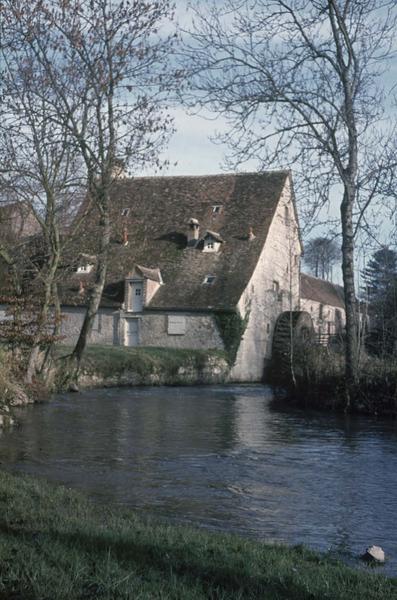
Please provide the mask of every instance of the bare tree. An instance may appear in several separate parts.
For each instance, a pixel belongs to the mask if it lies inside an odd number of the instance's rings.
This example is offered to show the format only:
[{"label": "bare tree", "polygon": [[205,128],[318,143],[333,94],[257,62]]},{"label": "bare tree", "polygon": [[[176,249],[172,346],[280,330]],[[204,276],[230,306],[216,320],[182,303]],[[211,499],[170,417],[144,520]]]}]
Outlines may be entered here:
[{"label": "bare tree", "polygon": [[172,128],[172,122],[166,110],[165,101],[173,71],[168,66],[169,55],[173,45],[174,33],[160,35],[159,30],[172,16],[172,3],[167,0],[161,2],[96,0],[65,0],[43,1],[5,0],[3,18],[15,51],[25,62],[27,71],[34,80],[34,91],[37,97],[45,99],[47,116],[66,133],[70,145],[79,153],[85,168],[89,196],[97,211],[99,223],[98,244],[95,279],[91,289],[84,321],[72,358],[79,365],[99,306],[106,278],[111,227],[110,218],[111,190],[120,157],[132,169],[159,162],[158,156]]},{"label": "bare tree", "polygon": [[357,323],[354,275],[354,236],[365,216],[366,207],[384,194],[386,180],[395,176],[396,125],[390,114],[385,116],[385,94],[381,84],[381,77],[394,53],[393,44],[397,37],[395,0],[245,0],[223,0],[221,7],[219,2],[205,2],[195,12],[194,25],[186,38],[185,61],[190,72],[190,95],[186,100],[192,105],[206,106],[224,116],[230,127],[223,138],[232,148],[229,159],[234,166],[252,158],[258,159],[260,167],[296,165],[300,171],[299,192],[306,192],[306,206],[313,217],[320,206],[329,201],[332,189],[340,198],[340,223],[342,235],[343,271],[347,323],[346,374],[347,390],[358,381]]},{"label": "bare tree", "polygon": [[64,235],[69,213],[74,213],[76,198],[81,200],[84,182],[81,161],[76,146],[72,144],[67,129],[54,122],[51,113],[51,94],[38,94],[30,64],[14,44],[15,40],[6,27],[2,27],[4,35],[1,51],[4,66],[3,73],[3,100],[0,111],[0,194],[5,204],[4,211],[10,213],[9,236],[3,240],[1,256],[18,276],[14,276],[13,292],[16,297],[15,301],[21,305],[22,295],[31,296],[27,319],[31,324],[26,333],[28,356],[26,362],[26,382],[30,384],[38,368],[45,365],[38,363],[39,352],[45,339],[48,350],[59,334],[60,316],[57,284],[60,276],[60,264],[65,251],[73,242],[84,217],[83,212],[68,230],[68,237]]},{"label": "bare tree", "polygon": [[305,264],[309,267],[312,273],[316,277],[320,277],[327,280],[332,280],[334,265],[340,262],[341,256],[341,251],[339,246],[333,238],[325,237],[317,237],[308,241],[305,247],[304,260]]}]

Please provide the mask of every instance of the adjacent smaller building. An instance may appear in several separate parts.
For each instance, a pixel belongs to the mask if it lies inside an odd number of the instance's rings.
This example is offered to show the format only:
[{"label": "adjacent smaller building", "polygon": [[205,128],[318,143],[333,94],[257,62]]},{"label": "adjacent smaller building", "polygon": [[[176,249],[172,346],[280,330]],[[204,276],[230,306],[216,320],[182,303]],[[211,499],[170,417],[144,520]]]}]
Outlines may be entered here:
[{"label": "adjacent smaller building", "polygon": [[325,280],[301,273],[301,288],[300,292],[301,298],[301,310],[308,312],[312,318],[315,331],[321,341],[327,342],[330,336],[341,334],[344,330],[346,320],[343,287]]}]

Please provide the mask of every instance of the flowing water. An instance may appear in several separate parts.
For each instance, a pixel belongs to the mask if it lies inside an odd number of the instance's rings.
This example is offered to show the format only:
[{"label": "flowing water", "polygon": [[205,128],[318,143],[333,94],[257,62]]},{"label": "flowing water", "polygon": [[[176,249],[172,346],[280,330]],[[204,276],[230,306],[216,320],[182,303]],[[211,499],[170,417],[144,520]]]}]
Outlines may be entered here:
[{"label": "flowing water", "polygon": [[84,490],[97,501],[129,506],[145,514],[223,531],[232,531],[261,540],[305,544],[314,549],[327,550],[357,565],[356,557],[372,544],[381,545],[391,559],[381,570],[397,576],[397,424],[392,421],[301,411],[274,403],[271,389],[263,386],[218,386],[211,387],[127,388],[95,391],[59,396],[50,403],[19,409],[17,417],[21,426],[0,435],[0,459],[2,468],[32,474]]}]

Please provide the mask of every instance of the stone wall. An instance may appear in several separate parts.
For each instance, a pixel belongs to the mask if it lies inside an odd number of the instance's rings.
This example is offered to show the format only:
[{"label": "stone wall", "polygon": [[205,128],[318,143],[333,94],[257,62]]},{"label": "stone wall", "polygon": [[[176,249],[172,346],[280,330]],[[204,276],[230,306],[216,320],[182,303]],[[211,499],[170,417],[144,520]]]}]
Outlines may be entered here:
[{"label": "stone wall", "polygon": [[247,287],[240,300],[238,307],[243,318],[248,318],[247,326],[238,351],[235,364],[229,377],[233,381],[262,381],[265,366],[271,360],[273,334],[276,321],[282,311],[299,309],[300,284],[299,280],[301,248],[298,233],[298,229],[291,197],[291,190],[289,180],[284,189],[272,223],[269,230],[267,239],[254,273]]},{"label": "stone wall", "polygon": [[[95,317],[93,329],[89,338],[89,343],[94,344],[119,345],[119,311],[111,309],[101,309]],[[85,312],[85,307],[67,307],[63,306],[62,311],[63,318],[61,326],[61,334],[65,338],[61,341],[66,344],[71,345],[77,341],[84,318]]]},{"label": "stone wall", "polygon": [[[330,305],[320,303],[314,300],[301,298],[301,310],[308,312],[312,318],[315,332],[320,335],[332,335],[341,332],[345,326],[345,310],[342,308],[336,308]],[[339,326],[336,315],[336,311],[339,311],[341,319]]]},{"label": "stone wall", "polygon": [[6,305],[2,304],[0,304],[0,321],[5,319],[6,317]]},{"label": "stone wall", "polygon": [[82,389],[143,385],[208,385],[226,383],[230,367],[224,357],[209,355],[202,362],[199,367],[193,355],[191,361],[181,358],[181,365],[175,370],[167,368],[167,364],[153,366],[150,372],[143,373],[133,369],[127,369],[108,375],[103,374],[97,364],[94,365],[94,369],[86,370],[83,368],[78,379],[78,386]]},{"label": "stone wall", "polygon": [[[171,313],[147,313],[137,317],[138,321],[140,346],[154,346],[187,349],[189,348],[202,349],[223,349],[223,344],[213,316],[209,314],[205,314]],[[168,334],[168,317],[173,315],[185,318],[185,333],[181,334]]]},{"label": "stone wall", "polygon": [[[191,348],[200,349],[223,349],[223,343],[213,316],[209,314],[167,313],[146,313],[140,314],[124,313],[110,309],[101,309],[94,320],[94,327],[89,339],[90,344],[127,345],[126,326],[127,319],[136,319],[138,324],[139,345],[187,349]],[[85,312],[84,307],[63,307],[62,312],[64,316],[62,326],[63,343],[71,345],[76,342],[83,320]],[[185,318],[185,333],[176,335],[168,334],[168,316],[177,315]]]}]

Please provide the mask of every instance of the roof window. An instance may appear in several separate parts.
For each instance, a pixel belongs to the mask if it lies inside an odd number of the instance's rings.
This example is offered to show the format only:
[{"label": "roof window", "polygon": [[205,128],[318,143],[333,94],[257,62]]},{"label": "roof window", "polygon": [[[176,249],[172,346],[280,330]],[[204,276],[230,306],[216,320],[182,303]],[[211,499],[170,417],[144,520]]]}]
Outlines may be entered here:
[{"label": "roof window", "polygon": [[121,216],[123,217],[127,217],[129,215],[130,209],[128,208],[123,208],[121,212]]},{"label": "roof window", "polygon": [[90,273],[92,270],[94,265],[92,264],[85,264],[77,267],[77,273]]},{"label": "roof window", "polygon": [[203,238],[204,243],[203,248],[203,252],[217,252],[224,241],[222,237],[218,233],[211,231],[207,230]]},{"label": "roof window", "polygon": [[216,276],[212,275],[206,275],[206,277],[204,279],[203,284],[210,285],[212,285],[214,282],[216,278]]},{"label": "roof window", "polygon": [[221,212],[222,206],[223,205],[215,204],[217,205],[212,205],[212,214],[219,214]]}]

